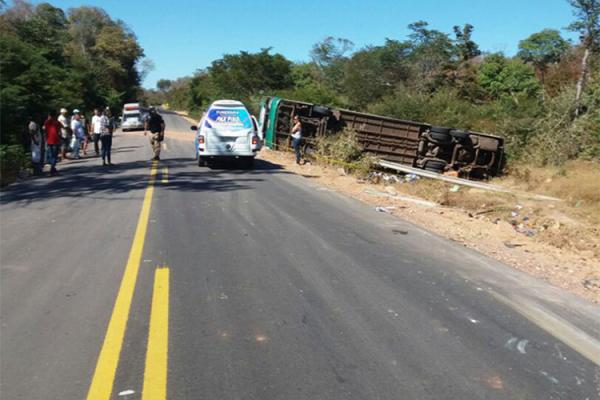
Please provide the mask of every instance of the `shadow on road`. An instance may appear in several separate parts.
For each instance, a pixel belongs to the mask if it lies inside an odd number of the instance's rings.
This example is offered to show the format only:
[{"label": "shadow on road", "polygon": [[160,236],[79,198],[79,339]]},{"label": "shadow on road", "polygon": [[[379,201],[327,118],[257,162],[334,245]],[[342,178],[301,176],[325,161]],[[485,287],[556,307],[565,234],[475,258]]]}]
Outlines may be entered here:
[{"label": "shadow on road", "polygon": [[[16,183],[0,192],[0,205],[10,205],[21,206],[40,201],[59,198],[70,198],[87,197],[91,199],[119,199],[118,195],[146,188],[150,178],[151,161],[134,161],[115,165],[111,167],[104,167],[100,165],[90,165],[90,161],[96,163],[98,159],[91,158],[59,164],[60,175],[55,177],[47,176],[29,179]],[[264,181],[266,175],[273,174],[288,173],[278,166],[263,160],[257,160],[254,169],[241,169],[234,166],[224,166],[217,168],[197,167],[194,160],[190,158],[173,158],[163,160],[158,164],[157,175],[157,183],[162,179],[162,167],[168,167],[169,183],[161,187],[168,190],[198,192],[215,191],[219,192],[250,189],[253,183]]]}]

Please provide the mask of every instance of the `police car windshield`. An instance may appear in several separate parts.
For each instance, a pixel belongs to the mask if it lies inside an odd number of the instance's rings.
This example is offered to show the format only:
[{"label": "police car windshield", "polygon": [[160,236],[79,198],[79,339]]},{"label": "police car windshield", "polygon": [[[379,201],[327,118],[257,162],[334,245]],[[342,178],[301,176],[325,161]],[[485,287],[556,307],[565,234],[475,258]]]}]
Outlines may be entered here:
[{"label": "police car windshield", "polygon": [[251,118],[246,109],[242,108],[222,108],[214,108],[209,110],[207,118],[208,125],[212,127],[231,129],[250,129],[252,126]]}]

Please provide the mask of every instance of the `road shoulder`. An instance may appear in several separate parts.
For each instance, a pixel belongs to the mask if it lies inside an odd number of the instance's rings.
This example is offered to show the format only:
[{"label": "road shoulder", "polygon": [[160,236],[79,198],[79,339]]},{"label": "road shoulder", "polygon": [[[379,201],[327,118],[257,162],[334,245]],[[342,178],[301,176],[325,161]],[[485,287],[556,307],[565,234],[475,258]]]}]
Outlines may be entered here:
[{"label": "road shoulder", "polygon": [[486,214],[477,215],[472,212],[452,207],[447,207],[414,197],[399,195],[392,186],[365,182],[358,183],[356,177],[347,174],[340,169],[312,164],[299,166],[294,164],[292,154],[265,149],[260,153],[259,158],[278,165],[294,173],[321,185],[364,202],[385,213],[398,216],[428,230],[462,245],[480,252],[496,260],[574,294],[595,304],[600,304],[600,286],[589,284],[599,278],[600,264],[596,258],[585,253],[565,248],[559,248],[539,241],[534,237],[529,237],[515,230],[510,223],[489,218]]}]

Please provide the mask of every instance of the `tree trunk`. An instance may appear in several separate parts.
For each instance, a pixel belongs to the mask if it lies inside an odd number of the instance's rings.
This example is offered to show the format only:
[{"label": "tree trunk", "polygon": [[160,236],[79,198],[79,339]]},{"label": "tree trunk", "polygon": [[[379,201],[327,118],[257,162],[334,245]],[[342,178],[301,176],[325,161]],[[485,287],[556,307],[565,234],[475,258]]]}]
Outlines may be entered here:
[{"label": "tree trunk", "polygon": [[585,83],[588,71],[588,61],[590,52],[588,47],[586,47],[582,60],[581,68],[581,72],[577,83],[576,94],[576,108],[575,112],[577,117],[580,113],[580,101]]}]

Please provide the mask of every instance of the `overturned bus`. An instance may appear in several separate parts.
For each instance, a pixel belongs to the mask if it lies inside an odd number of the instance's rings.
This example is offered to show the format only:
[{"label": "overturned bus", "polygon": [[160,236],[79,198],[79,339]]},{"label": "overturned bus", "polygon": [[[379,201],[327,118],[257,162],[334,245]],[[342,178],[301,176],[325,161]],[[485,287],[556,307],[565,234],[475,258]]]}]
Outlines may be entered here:
[{"label": "overturned bus", "polygon": [[346,128],[356,132],[358,140],[364,151],[371,153],[381,159],[440,173],[455,171],[462,177],[484,178],[497,175],[502,171],[504,156],[504,139],[498,136],[478,132],[474,132],[381,116],[274,97],[268,97],[262,100],[259,119],[260,128],[266,145],[271,148],[284,148],[288,146],[291,134],[292,118],[298,115],[303,125],[303,147],[305,152],[310,152],[318,136],[338,133]]}]

